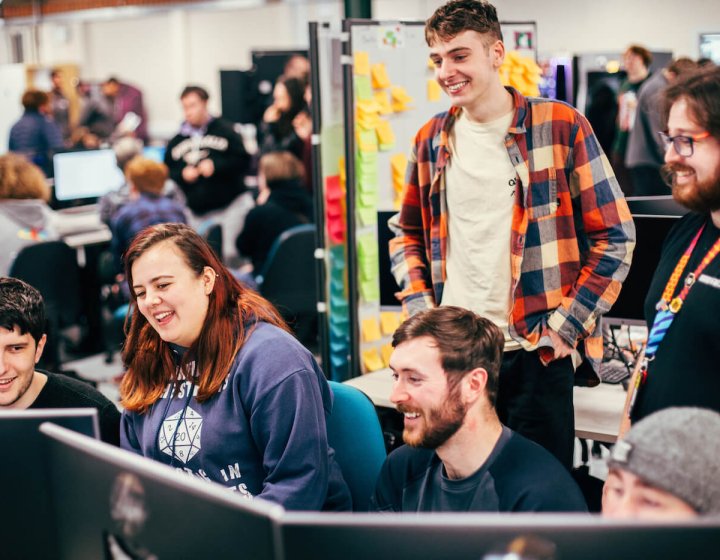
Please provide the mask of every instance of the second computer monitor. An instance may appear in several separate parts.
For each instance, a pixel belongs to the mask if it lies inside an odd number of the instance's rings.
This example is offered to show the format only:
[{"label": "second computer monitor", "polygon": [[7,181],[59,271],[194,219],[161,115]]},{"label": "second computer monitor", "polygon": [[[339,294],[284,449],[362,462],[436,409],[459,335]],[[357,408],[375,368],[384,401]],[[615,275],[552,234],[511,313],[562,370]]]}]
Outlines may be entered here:
[{"label": "second computer monitor", "polygon": [[92,204],[100,197],[121,187],[124,183],[124,177],[117,165],[115,155],[112,149],[94,150],[56,153],[53,158],[54,176],[54,200],[59,208],[81,204]]},{"label": "second computer monitor", "polygon": [[[93,558],[191,558],[275,560],[274,524],[282,512],[282,508],[259,499],[249,501],[218,485],[202,480],[126,451],[78,435],[58,427],[47,424],[40,429],[49,439],[50,470],[59,544],[56,557],[60,559]],[[228,476],[243,477],[235,465],[228,465]]]},{"label": "second computer monitor", "polygon": [[327,560],[339,558],[343,560],[395,560],[399,558],[422,559],[480,560],[517,559],[562,560],[654,559],[708,558],[714,555],[720,546],[720,524],[719,520],[689,521],[667,524],[612,522],[581,514],[423,514],[313,514],[289,513],[281,524],[282,543],[285,560]]}]

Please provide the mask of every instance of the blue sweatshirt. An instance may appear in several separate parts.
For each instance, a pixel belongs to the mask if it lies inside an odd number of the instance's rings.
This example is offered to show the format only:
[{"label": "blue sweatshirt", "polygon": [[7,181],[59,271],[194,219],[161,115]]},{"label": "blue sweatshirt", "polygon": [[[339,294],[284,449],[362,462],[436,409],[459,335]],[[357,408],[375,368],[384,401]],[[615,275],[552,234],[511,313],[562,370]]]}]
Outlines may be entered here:
[{"label": "blue sweatshirt", "polygon": [[145,413],[123,412],[121,428],[121,446],[195,476],[218,483],[248,498],[259,497],[281,505],[290,510],[351,510],[350,494],[327,440],[326,422],[332,408],[332,394],[323,374],[311,354],[290,335],[269,324],[259,323],[237,355],[224,384],[216,395],[201,404],[196,399],[197,387],[190,381],[181,377],[180,391],[175,395],[171,383],[161,398]]}]

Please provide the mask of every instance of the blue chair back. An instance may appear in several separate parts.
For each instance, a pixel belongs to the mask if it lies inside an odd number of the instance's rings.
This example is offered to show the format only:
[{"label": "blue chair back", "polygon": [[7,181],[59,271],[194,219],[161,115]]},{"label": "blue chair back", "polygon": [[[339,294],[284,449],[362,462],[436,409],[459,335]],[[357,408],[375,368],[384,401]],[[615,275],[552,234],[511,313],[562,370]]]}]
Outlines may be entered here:
[{"label": "blue chair back", "polygon": [[328,381],[334,395],[333,411],[327,425],[329,445],[335,450],[336,458],[351,492],[354,511],[368,511],[370,499],[374,491],[379,474],[386,457],[386,451],[381,426],[373,404],[369,398],[359,389],[333,381]]}]

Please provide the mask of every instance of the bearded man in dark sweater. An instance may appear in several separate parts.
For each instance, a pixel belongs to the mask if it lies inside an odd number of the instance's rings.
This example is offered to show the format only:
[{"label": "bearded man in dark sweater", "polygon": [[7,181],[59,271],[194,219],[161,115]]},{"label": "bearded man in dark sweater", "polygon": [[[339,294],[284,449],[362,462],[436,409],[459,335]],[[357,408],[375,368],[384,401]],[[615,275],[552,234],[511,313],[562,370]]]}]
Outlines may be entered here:
[{"label": "bearded man in dark sweater", "polygon": [[116,406],[99,392],[88,384],[71,378],[65,375],[39,371],[34,368],[41,357],[47,338],[44,331],[46,323],[44,303],[42,296],[36,289],[17,278],[0,278],[0,410],[15,409],[78,408],[96,408],[98,413],[102,441],[119,446],[120,432],[119,428],[120,414]]},{"label": "bearded man in dark sweater", "polygon": [[501,424],[495,409],[495,403],[504,338],[499,328],[489,320],[461,307],[444,306],[417,313],[403,323],[393,335],[394,352],[389,360],[394,380],[391,400],[404,417],[403,438],[406,444],[389,455],[382,469],[371,504],[375,511],[402,512],[582,512],[588,510],[583,496],[567,470],[548,451]]}]

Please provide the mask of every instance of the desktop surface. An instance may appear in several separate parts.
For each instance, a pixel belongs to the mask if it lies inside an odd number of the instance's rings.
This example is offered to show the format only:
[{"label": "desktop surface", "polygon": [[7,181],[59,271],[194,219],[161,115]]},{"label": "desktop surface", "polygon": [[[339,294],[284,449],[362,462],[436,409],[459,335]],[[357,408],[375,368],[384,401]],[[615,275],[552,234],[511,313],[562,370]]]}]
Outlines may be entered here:
[{"label": "desktop surface", "polygon": [[282,511],[280,507],[257,499],[249,501],[219,486],[118,448],[82,437],[52,425],[45,425],[40,429],[48,438],[52,487],[58,538],[57,557],[61,559],[92,558],[152,558],[275,559],[274,523]]}]

